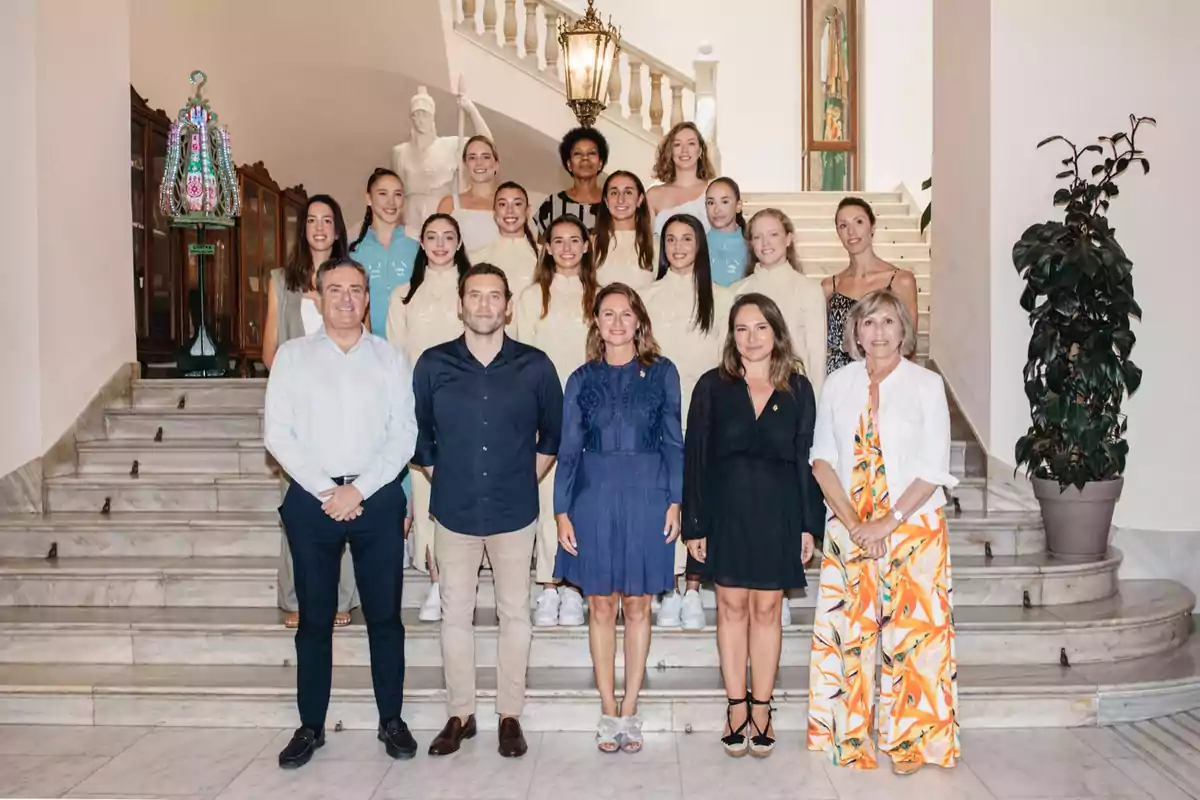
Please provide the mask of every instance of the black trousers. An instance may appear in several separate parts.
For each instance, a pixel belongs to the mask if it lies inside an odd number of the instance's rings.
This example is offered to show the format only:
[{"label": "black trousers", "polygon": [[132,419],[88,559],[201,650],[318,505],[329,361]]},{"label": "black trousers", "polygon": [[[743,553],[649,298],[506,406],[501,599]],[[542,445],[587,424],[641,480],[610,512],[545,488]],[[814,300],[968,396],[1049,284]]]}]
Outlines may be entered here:
[{"label": "black trousers", "polygon": [[341,553],[349,543],[362,609],[367,625],[373,686],[381,723],[401,716],[404,673],[404,627],[400,616],[403,579],[403,522],[407,504],[399,477],[364,501],[362,515],[352,521],[338,522],[325,515],[319,500],[293,482],[279,510],[292,554],[300,620],[295,639],[297,655],[297,701],[302,725],[322,731],[331,693],[333,624],[336,612]]}]

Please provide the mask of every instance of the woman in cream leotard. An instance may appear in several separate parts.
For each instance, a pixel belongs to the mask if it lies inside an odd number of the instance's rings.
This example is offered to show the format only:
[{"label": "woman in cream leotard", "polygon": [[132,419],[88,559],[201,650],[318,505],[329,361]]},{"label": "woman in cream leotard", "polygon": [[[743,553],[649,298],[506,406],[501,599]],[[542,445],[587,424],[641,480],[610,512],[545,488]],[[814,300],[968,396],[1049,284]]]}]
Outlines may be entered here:
[{"label": "woman in cream leotard", "polygon": [[756,263],[747,277],[731,286],[734,296],[755,292],[766,295],[778,305],[783,315],[797,355],[802,360],[803,370],[818,398],[826,376],[826,308],[824,295],[816,282],[803,273],[794,246],[795,229],[789,217],[778,209],[770,208],[757,212],[749,221],[749,234]]},{"label": "woman in cream leotard", "polygon": [[[388,309],[386,331],[388,341],[413,365],[427,348],[457,338],[463,331],[457,312],[458,282],[471,266],[462,243],[457,221],[449,215],[438,213],[426,219],[421,231],[420,250],[415,261],[411,281],[393,290]],[[431,487],[428,476],[418,468],[410,468],[413,514],[412,533],[412,558],[414,567],[430,573],[432,585],[419,614],[422,621],[440,620],[441,606],[436,567],[433,557],[434,525],[429,509]]]},{"label": "woman in cream leotard", "polygon": [[462,168],[467,176],[468,190],[459,196],[457,205],[453,196],[442,197],[436,212],[453,216],[459,224],[464,247],[468,250],[478,249],[492,242],[499,234],[493,215],[493,206],[500,160],[494,144],[488,136],[476,135],[468,140],[462,153]]},{"label": "woman in cream leotard", "polygon": [[629,171],[616,171],[606,179],[603,189],[603,203],[598,213],[593,235],[592,250],[596,266],[597,279],[601,287],[616,282],[624,283],[639,292],[655,280],[657,265],[657,248],[652,226],[651,213],[641,180]]},{"label": "woman in cream leotard", "polygon": [[530,211],[528,194],[522,186],[514,182],[503,182],[496,190],[493,207],[494,223],[500,233],[491,243],[468,252],[471,264],[489,263],[504,270],[513,297],[518,298],[523,290],[532,283],[539,253],[539,249],[529,224]]},{"label": "woman in cream leotard", "polygon": [[705,192],[708,181],[716,177],[707,146],[696,125],[690,122],[681,122],[673,127],[662,140],[658,148],[653,176],[664,182],[648,190],[648,200],[654,215],[654,235],[658,238],[667,219],[677,213],[686,213],[696,217],[708,231]]},{"label": "woman in cream leotard", "polygon": [[[516,304],[514,338],[544,351],[552,361],[562,384],[586,359],[587,335],[593,312],[593,304],[598,290],[586,226],[576,217],[564,214],[547,228],[545,251],[538,264],[533,283],[522,292]],[[555,470],[553,466],[539,483],[539,515],[536,550],[536,580],[542,587],[534,614],[534,626],[584,625],[583,597],[575,587],[555,588],[554,569],[558,543],[557,525],[553,513]]]},{"label": "woman in cream leotard", "polygon": [[[713,283],[707,242],[701,222],[693,215],[677,214],[667,220],[660,240],[662,256],[657,281],[641,293],[654,327],[654,334],[664,355],[677,366],[681,386],[682,416],[685,426],[693,389],[700,377],[720,364],[726,322],[733,298],[728,289]],[[676,590],[665,595],[659,608],[656,623],[660,627],[702,629],[706,622],[699,592],[701,565],[694,562],[688,565],[686,546],[679,540],[675,560],[675,575],[687,575],[686,592],[681,596]]]}]

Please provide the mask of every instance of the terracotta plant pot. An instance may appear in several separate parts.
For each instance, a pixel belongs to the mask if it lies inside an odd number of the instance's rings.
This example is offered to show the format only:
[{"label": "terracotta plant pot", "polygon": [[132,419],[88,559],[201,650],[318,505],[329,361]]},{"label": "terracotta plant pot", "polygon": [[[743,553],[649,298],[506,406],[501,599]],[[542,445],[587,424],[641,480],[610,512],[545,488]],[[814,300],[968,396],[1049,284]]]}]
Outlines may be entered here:
[{"label": "terracotta plant pot", "polygon": [[1039,503],[1045,531],[1048,552],[1054,557],[1065,561],[1082,562],[1098,560],[1106,556],[1115,505],[1120,498],[1123,487],[1123,478],[1119,477],[1112,480],[1086,483],[1082,491],[1071,485],[1062,491],[1057,481],[1038,478],[1032,478],[1033,491]]}]

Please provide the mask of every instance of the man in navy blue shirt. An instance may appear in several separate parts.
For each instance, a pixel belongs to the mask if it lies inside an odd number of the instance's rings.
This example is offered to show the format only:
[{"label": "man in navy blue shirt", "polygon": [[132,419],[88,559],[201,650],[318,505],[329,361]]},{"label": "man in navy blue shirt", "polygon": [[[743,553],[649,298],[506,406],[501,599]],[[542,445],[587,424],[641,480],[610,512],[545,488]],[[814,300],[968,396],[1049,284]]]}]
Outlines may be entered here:
[{"label": "man in navy blue shirt", "polygon": [[561,433],[563,395],[555,368],[546,353],[505,336],[504,325],[512,310],[512,295],[503,270],[484,262],[473,266],[459,282],[459,310],[466,330],[461,338],[425,350],[413,372],[418,437],[413,462],[431,474],[431,515],[436,519],[435,554],[440,572],[442,609],[441,638],[449,720],[429,748],[430,755],[448,755],[476,733],[475,711],[476,691],[473,623],[479,570],[485,550],[492,569],[499,623],[496,709],[499,714],[499,752],[506,757],[522,756],[527,750],[519,719],[524,703],[526,673],[532,633],[529,611],[531,565],[538,514],[538,481],[552,465]]}]

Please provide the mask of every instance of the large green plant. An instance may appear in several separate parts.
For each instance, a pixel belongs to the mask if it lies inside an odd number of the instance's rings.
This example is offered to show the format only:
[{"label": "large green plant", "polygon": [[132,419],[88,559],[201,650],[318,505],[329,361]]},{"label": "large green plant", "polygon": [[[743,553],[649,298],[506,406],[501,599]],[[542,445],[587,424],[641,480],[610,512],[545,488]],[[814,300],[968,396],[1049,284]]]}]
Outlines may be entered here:
[{"label": "large green plant", "polygon": [[[1019,301],[1028,314],[1032,330],[1024,374],[1024,389],[1031,407],[1032,425],[1015,445],[1015,460],[1032,475],[1082,489],[1085,483],[1113,479],[1123,474],[1128,450],[1126,417],[1120,412],[1123,399],[1139,387],[1143,372],[1129,359],[1135,340],[1130,319],[1142,317],[1133,293],[1132,263],[1119,244],[1106,216],[1111,200],[1119,194],[1115,179],[1137,162],[1147,174],[1150,165],[1134,142],[1140,126],[1154,118],[1130,116],[1130,132],[1120,132],[1081,149],[1060,135],[1040,141],[1038,148],[1059,140],[1071,148],[1071,155],[1061,162],[1067,168],[1056,176],[1069,184],[1054,193],[1054,204],[1065,208],[1065,219],[1031,225],[1013,247],[1013,264],[1027,285]],[[1086,158],[1098,162],[1089,168],[1083,162],[1090,152],[1098,155]]]}]

